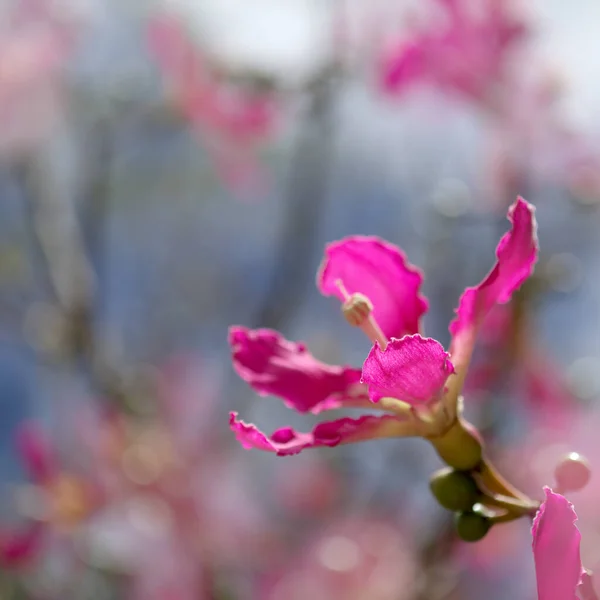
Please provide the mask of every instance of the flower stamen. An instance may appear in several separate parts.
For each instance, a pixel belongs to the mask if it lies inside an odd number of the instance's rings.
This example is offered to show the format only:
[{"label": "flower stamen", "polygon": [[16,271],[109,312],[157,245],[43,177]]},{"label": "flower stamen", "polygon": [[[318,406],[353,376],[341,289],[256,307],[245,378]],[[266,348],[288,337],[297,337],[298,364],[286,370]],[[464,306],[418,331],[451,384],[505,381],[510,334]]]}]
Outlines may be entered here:
[{"label": "flower stamen", "polygon": [[373,306],[369,298],[362,294],[358,293],[349,294],[342,281],[338,278],[336,285],[344,297],[344,301],[342,307],[342,312],[346,320],[351,326],[358,327],[362,330],[373,343],[379,343],[381,350],[385,350],[387,346],[388,340],[372,315],[373,310]]}]

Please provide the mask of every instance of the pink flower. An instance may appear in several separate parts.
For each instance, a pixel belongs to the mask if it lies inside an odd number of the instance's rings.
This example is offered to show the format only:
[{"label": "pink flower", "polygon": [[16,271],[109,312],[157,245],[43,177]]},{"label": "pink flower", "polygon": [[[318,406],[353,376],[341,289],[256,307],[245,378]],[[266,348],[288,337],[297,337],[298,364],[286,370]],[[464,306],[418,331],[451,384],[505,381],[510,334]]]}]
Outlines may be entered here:
[{"label": "pink flower", "polygon": [[254,154],[255,146],[272,132],[275,122],[275,102],[271,94],[258,93],[226,81],[218,76],[210,66],[198,47],[192,42],[182,23],[176,19],[165,15],[158,15],[151,20],[148,26],[148,41],[169,86],[176,106],[202,136],[207,144],[215,165],[227,182],[237,187],[257,178],[259,170],[255,163]]},{"label": "pink flower", "polygon": [[561,369],[535,339],[529,323],[529,311],[518,304],[523,301],[522,297],[516,304],[497,306],[486,318],[479,336],[480,342],[478,360],[471,368],[464,389],[468,392],[488,392],[500,386],[504,389],[508,385],[514,398],[536,415],[536,428],[546,427],[566,431],[573,425],[573,420],[581,409]]},{"label": "pink flower", "polygon": [[397,521],[379,517],[375,518],[367,514],[355,514],[330,521],[326,527],[319,527],[315,535],[311,536],[281,567],[271,568],[260,591],[260,597],[269,600],[284,598],[291,600],[329,600],[333,598],[341,600],[355,600],[359,598],[370,598],[382,600],[405,600],[414,596],[417,567],[410,537],[405,530],[399,528]]},{"label": "pink flower", "polygon": [[508,11],[504,0],[483,0],[474,11],[464,0],[438,0],[437,4],[442,7],[446,18],[443,24],[418,32],[414,36],[397,44],[384,58],[382,84],[387,91],[400,91],[411,85],[424,81],[478,100],[487,100],[493,87],[505,83],[507,78],[506,68],[509,54],[514,45],[524,37],[527,29]]},{"label": "pink flower", "polygon": [[324,295],[335,295],[343,301],[342,311],[350,323],[360,327],[374,343],[360,373],[351,367],[326,365],[313,357],[303,344],[288,341],[276,332],[268,330],[251,331],[242,327],[232,327],[230,335],[234,367],[240,376],[262,395],[270,394],[280,396],[286,405],[300,412],[318,413],[337,408],[379,408],[383,414],[340,419],[319,424],[309,433],[299,433],[289,427],[280,428],[269,437],[252,425],[239,420],[236,413],[230,414],[230,426],[242,446],[288,455],[313,447],[332,446],[377,438],[442,435],[455,421],[461,410],[459,398],[478,331],[486,314],[498,303],[505,303],[531,273],[537,258],[537,240],[534,208],[519,197],[507,214],[513,228],[500,241],[496,251],[497,261],[492,270],[480,284],[465,291],[460,299],[456,318],[450,325],[452,340],[449,353],[437,341],[420,335],[420,319],[427,307],[427,301],[420,295],[421,273],[408,263],[401,249],[373,237],[351,237],[328,246],[316,282]]},{"label": "pink flower", "polygon": [[59,124],[62,111],[62,69],[72,51],[76,35],[74,8],[69,1],[60,11],[56,3],[43,0],[20,0],[9,10],[4,22],[0,24],[0,117],[3,133],[0,143],[0,155],[20,156],[29,152],[38,144],[48,140]]},{"label": "pink flower", "polygon": [[[95,505],[97,500],[96,490],[89,482],[77,476],[62,471],[53,447],[37,424],[29,423],[20,428],[17,437],[17,447],[33,484],[23,487],[26,497],[34,502],[27,502],[26,510],[31,520],[21,527],[0,527],[0,565],[12,568],[28,565],[37,555],[48,536],[52,537],[53,530],[62,531],[68,530],[87,516]],[[34,512],[29,514],[33,506]]]},{"label": "pink flower", "polygon": [[39,522],[33,522],[21,529],[17,530],[6,528],[0,532],[0,566],[9,569],[15,569],[29,565],[37,554],[43,541],[45,527],[43,523]]},{"label": "pink flower", "polygon": [[550,488],[544,487],[546,498],[540,507],[532,525],[533,548],[539,600],[573,600],[577,598],[576,591],[582,580],[583,569],[580,556],[580,545],[581,535],[575,524],[577,517],[572,504],[561,495],[553,492]]}]

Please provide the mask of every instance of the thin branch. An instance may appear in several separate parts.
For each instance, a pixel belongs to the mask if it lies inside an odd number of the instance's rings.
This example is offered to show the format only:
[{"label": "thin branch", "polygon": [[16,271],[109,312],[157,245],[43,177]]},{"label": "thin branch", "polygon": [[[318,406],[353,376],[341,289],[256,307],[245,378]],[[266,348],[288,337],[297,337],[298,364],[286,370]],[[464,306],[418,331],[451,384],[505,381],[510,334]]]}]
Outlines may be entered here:
[{"label": "thin branch", "polygon": [[307,282],[312,276],[315,268],[313,257],[321,216],[326,205],[330,170],[333,156],[333,115],[336,80],[327,73],[314,83],[310,95],[310,102],[304,122],[300,124],[291,161],[288,197],[284,219],[279,231],[277,246],[273,253],[278,259],[273,271],[270,284],[265,294],[263,304],[258,309],[254,322],[256,326],[278,328],[290,318],[306,293]]},{"label": "thin branch", "polygon": [[[21,167],[20,174],[29,207],[28,213],[35,244],[41,253],[42,268],[56,303],[56,315],[55,322],[61,324],[55,334],[58,338],[52,346],[62,358],[74,365],[83,367],[87,370],[92,386],[113,404],[125,405],[125,393],[121,378],[115,367],[108,362],[97,334],[95,323],[97,288],[96,276],[87,255],[82,232],[74,204],[62,188],[47,152],[37,152]],[[94,192],[109,193],[106,187],[96,187]],[[101,227],[97,219],[94,226]]]}]

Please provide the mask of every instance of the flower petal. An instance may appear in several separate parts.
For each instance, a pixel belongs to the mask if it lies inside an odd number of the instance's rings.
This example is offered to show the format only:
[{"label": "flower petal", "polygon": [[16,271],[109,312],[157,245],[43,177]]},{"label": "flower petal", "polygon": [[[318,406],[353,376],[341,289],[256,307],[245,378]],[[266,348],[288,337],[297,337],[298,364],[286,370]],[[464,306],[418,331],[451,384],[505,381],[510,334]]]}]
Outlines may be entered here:
[{"label": "flower petal", "polygon": [[423,279],[422,273],[408,262],[402,251],[397,247],[376,237],[352,236],[328,245],[325,250],[325,257],[320,267],[317,277],[317,284],[323,295],[336,295],[343,303],[345,299],[336,282],[341,281],[350,294],[361,293],[368,297],[374,307],[373,315],[386,337],[397,337],[418,332],[420,318],[428,307],[427,300],[418,293]]},{"label": "flower petal", "polygon": [[37,521],[27,526],[24,530],[13,531],[9,530],[5,531],[0,531],[0,565],[6,568],[16,568],[24,565],[30,562],[34,557],[40,546],[46,527],[44,523]]},{"label": "flower petal", "polygon": [[598,596],[594,588],[594,584],[592,574],[584,570],[581,577],[581,582],[578,588],[579,597],[583,600],[598,600]]},{"label": "flower petal", "polygon": [[370,400],[377,401],[383,397],[393,397],[413,405],[421,404],[439,395],[443,390],[447,378],[455,371],[447,353],[438,341],[415,334],[398,339],[392,339],[383,352],[378,344],[374,345],[364,363],[362,373],[362,381],[368,385]]},{"label": "flower petal", "polygon": [[347,417],[329,422],[320,423],[309,433],[296,432],[293,428],[287,427],[276,430],[271,436],[267,436],[253,425],[237,419],[237,413],[230,412],[230,427],[243,447],[247,449],[253,448],[275,453],[280,456],[297,454],[306,448],[331,447],[343,444],[360,442],[378,438],[397,437],[403,437],[415,435],[413,421],[404,420],[392,415],[375,416],[371,415],[366,415],[356,419]]},{"label": "flower petal", "polygon": [[418,81],[423,80],[429,75],[428,70],[428,58],[426,49],[420,38],[409,43],[403,42],[390,50],[383,58],[382,65],[381,82],[384,90],[388,92],[404,92],[406,88]]},{"label": "flower petal", "polygon": [[248,383],[261,395],[274,395],[280,397],[287,406],[301,412],[317,413],[342,406],[368,406],[368,401],[365,388],[360,383],[361,370],[343,366],[330,366],[315,359],[307,350],[304,344],[288,341],[276,331],[265,329],[251,330],[244,327],[236,326],[230,328],[229,341],[233,355],[233,366],[240,377]]},{"label": "flower petal", "polygon": [[498,303],[502,304],[508,302],[511,296],[532,273],[538,255],[537,226],[534,214],[534,207],[519,196],[508,212],[508,218],[513,228],[503,236],[498,245],[496,252],[497,260],[495,266],[481,283],[475,287],[467,288],[461,297],[456,311],[457,316],[450,325],[449,330],[453,337],[451,348],[451,355],[458,368],[468,363],[477,331],[487,313]]},{"label": "flower petal", "polygon": [[576,589],[581,580],[581,576],[583,571],[580,556],[580,545],[581,535],[575,524],[577,517],[572,504],[561,495],[554,493],[550,488],[544,487],[546,499],[541,505],[532,525],[533,548],[539,600],[576,600]]},{"label": "flower petal", "polygon": [[58,473],[58,469],[50,442],[44,433],[38,425],[34,423],[28,423],[20,427],[16,439],[17,450],[21,457],[33,481],[40,484],[45,484],[54,477]]}]

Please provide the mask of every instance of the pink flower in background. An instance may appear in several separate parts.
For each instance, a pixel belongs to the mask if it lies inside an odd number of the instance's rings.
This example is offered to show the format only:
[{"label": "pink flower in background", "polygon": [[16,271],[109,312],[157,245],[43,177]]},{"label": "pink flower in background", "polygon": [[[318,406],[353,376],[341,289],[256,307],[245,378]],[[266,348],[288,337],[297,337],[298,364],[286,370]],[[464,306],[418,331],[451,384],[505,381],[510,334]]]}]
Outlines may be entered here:
[{"label": "pink flower in background", "polygon": [[91,480],[63,470],[53,447],[41,429],[36,424],[30,423],[25,425],[19,430],[17,438],[17,447],[33,484],[18,487],[16,499],[20,510],[29,521],[18,527],[0,527],[0,563],[12,568],[27,564],[34,559],[42,547],[47,537],[72,531],[78,524],[97,508],[100,498],[99,490]]},{"label": "pink flower in background", "polygon": [[295,461],[291,464],[285,463],[284,467],[277,471],[275,478],[274,487],[278,502],[285,509],[288,514],[304,516],[321,514],[338,509],[344,489],[341,474],[333,467],[313,455],[309,461]]},{"label": "pink flower in background", "polygon": [[583,569],[580,556],[580,547],[581,535],[575,524],[577,517],[573,505],[562,496],[553,492],[549,487],[544,488],[546,498],[534,519],[532,528],[533,546],[539,600],[576,600],[576,591],[582,580]]},{"label": "pink flower in background", "polygon": [[513,0],[481,0],[475,3],[464,0],[431,0],[424,5],[429,9],[429,19],[424,23],[408,28],[405,36],[383,51],[378,80],[385,94],[400,95],[417,86],[460,96],[485,117],[490,127],[489,146],[484,166],[487,204],[504,208],[518,190],[540,179],[564,186],[582,203],[596,204],[600,196],[600,179],[597,174],[599,152],[590,141],[588,131],[574,131],[563,111],[561,102],[564,90],[559,77],[536,53],[533,45],[529,44],[534,28],[525,20],[525,15]]},{"label": "pink flower in background", "polygon": [[198,46],[192,42],[184,25],[175,18],[159,14],[148,23],[148,41],[162,71],[177,107],[206,142],[215,165],[226,181],[236,189],[243,189],[246,184],[256,184],[261,176],[255,155],[258,144],[273,132],[276,119],[276,105],[273,95],[248,89],[227,81],[216,73]]},{"label": "pink flower in background", "polygon": [[476,6],[462,0],[437,0],[438,8],[443,10],[444,19],[435,22],[428,28],[400,42],[386,54],[383,65],[382,84],[387,91],[396,92],[418,83],[427,82],[485,103],[490,99],[491,89],[509,82],[508,65],[512,48],[524,38],[527,32],[525,26],[511,11],[506,0],[482,0]]},{"label": "pink flower in background", "polygon": [[460,411],[458,398],[467,371],[476,337],[486,315],[498,303],[505,303],[531,273],[537,258],[537,236],[533,207],[519,197],[507,214],[513,228],[500,241],[496,252],[497,261],[493,269],[478,286],[465,290],[459,302],[456,319],[449,325],[452,338],[449,354],[437,340],[420,336],[420,319],[428,305],[420,295],[421,273],[409,264],[401,250],[374,237],[352,237],[329,245],[318,276],[318,286],[323,294],[337,296],[343,303],[344,314],[350,323],[361,327],[374,344],[363,366],[359,383],[358,370],[347,367],[333,367],[315,360],[303,344],[290,342],[274,331],[231,327],[229,340],[232,350],[234,367],[240,376],[262,395],[271,394],[280,396],[286,405],[300,412],[318,413],[336,408],[378,408],[384,415],[367,415],[357,418],[346,417],[317,425],[311,433],[299,433],[290,427],[284,427],[267,436],[255,427],[238,419],[236,413],[230,414],[230,426],[244,448],[255,448],[283,455],[296,454],[304,449],[350,443],[379,438],[423,435],[413,412],[423,406],[435,411],[440,410],[451,422]]},{"label": "pink flower in background", "polygon": [[283,597],[289,600],[329,600],[333,598],[341,600],[361,600],[367,598],[382,600],[407,600],[413,597],[417,566],[409,538],[394,521],[358,514],[339,517],[311,537],[298,553],[288,557],[282,568],[276,568],[267,577],[260,597],[266,600],[276,600]]},{"label": "pink flower in background", "polygon": [[72,51],[76,33],[79,23],[75,13],[75,4],[67,3],[60,6],[51,0],[21,0],[0,19],[0,121],[3,133],[0,142],[0,153],[19,157],[49,137],[55,129],[62,114],[62,70]]},{"label": "pink flower in background", "polygon": [[218,389],[209,364],[183,354],[172,359],[158,369],[153,379],[156,384],[147,395],[157,401],[152,418],[138,419],[116,413],[99,413],[83,430],[82,440],[89,448],[95,458],[93,469],[103,483],[105,502],[81,527],[81,553],[89,560],[105,568],[117,568],[129,575],[128,597],[152,600],[214,598],[215,576],[221,570],[256,569],[271,560],[278,543],[272,517],[256,499],[250,474],[244,469],[243,457],[224,444],[214,425]]},{"label": "pink flower in background", "polygon": [[[533,497],[537,497],[542,486],[556,476],[557,465],[564,461],[564,457],[574,452],[586,457],[591,475],[589,482],[582,488],[575,491],[568,490],[568,498],[574,502],[577,508],[578,523],[580,530],[584,533],[581,543],[581,554],[584,564],[593,571],[600,569],[600,548],[598,544],[600,533],[600,514],[598,510],[598,497],[600,497],[600,479],[597,475],[600,464],[598,429],[600,425],[600,416],[596,410],[587,410],[568,420],[563,428],[545,428],[533,421],[526,435],[501,449],[497,457],[498,466],[504,470],[518,487]],[[557,484],[554,488],[561,493],[567,495]],[[527,456],[529,460],[523,460],[522,456]]]},{"label": "pink flower in background", "polygon": [[503,305],[495,308],[485,320],[480,336],[479,359],[470,370],[465,385],[465,390],[476,396],[478,392],[486,393],[498,388],[502,389],[508,386],[512,395],[516,396],[520,404],[526,406],[535,416],[536,428],[550,428],[566,431],[580,410],[580,404],[567,383],[563,372],[559,366],[547,356],[545,351],[536,342],[528,324],[517,313],[521,309],[511,305]]}]

